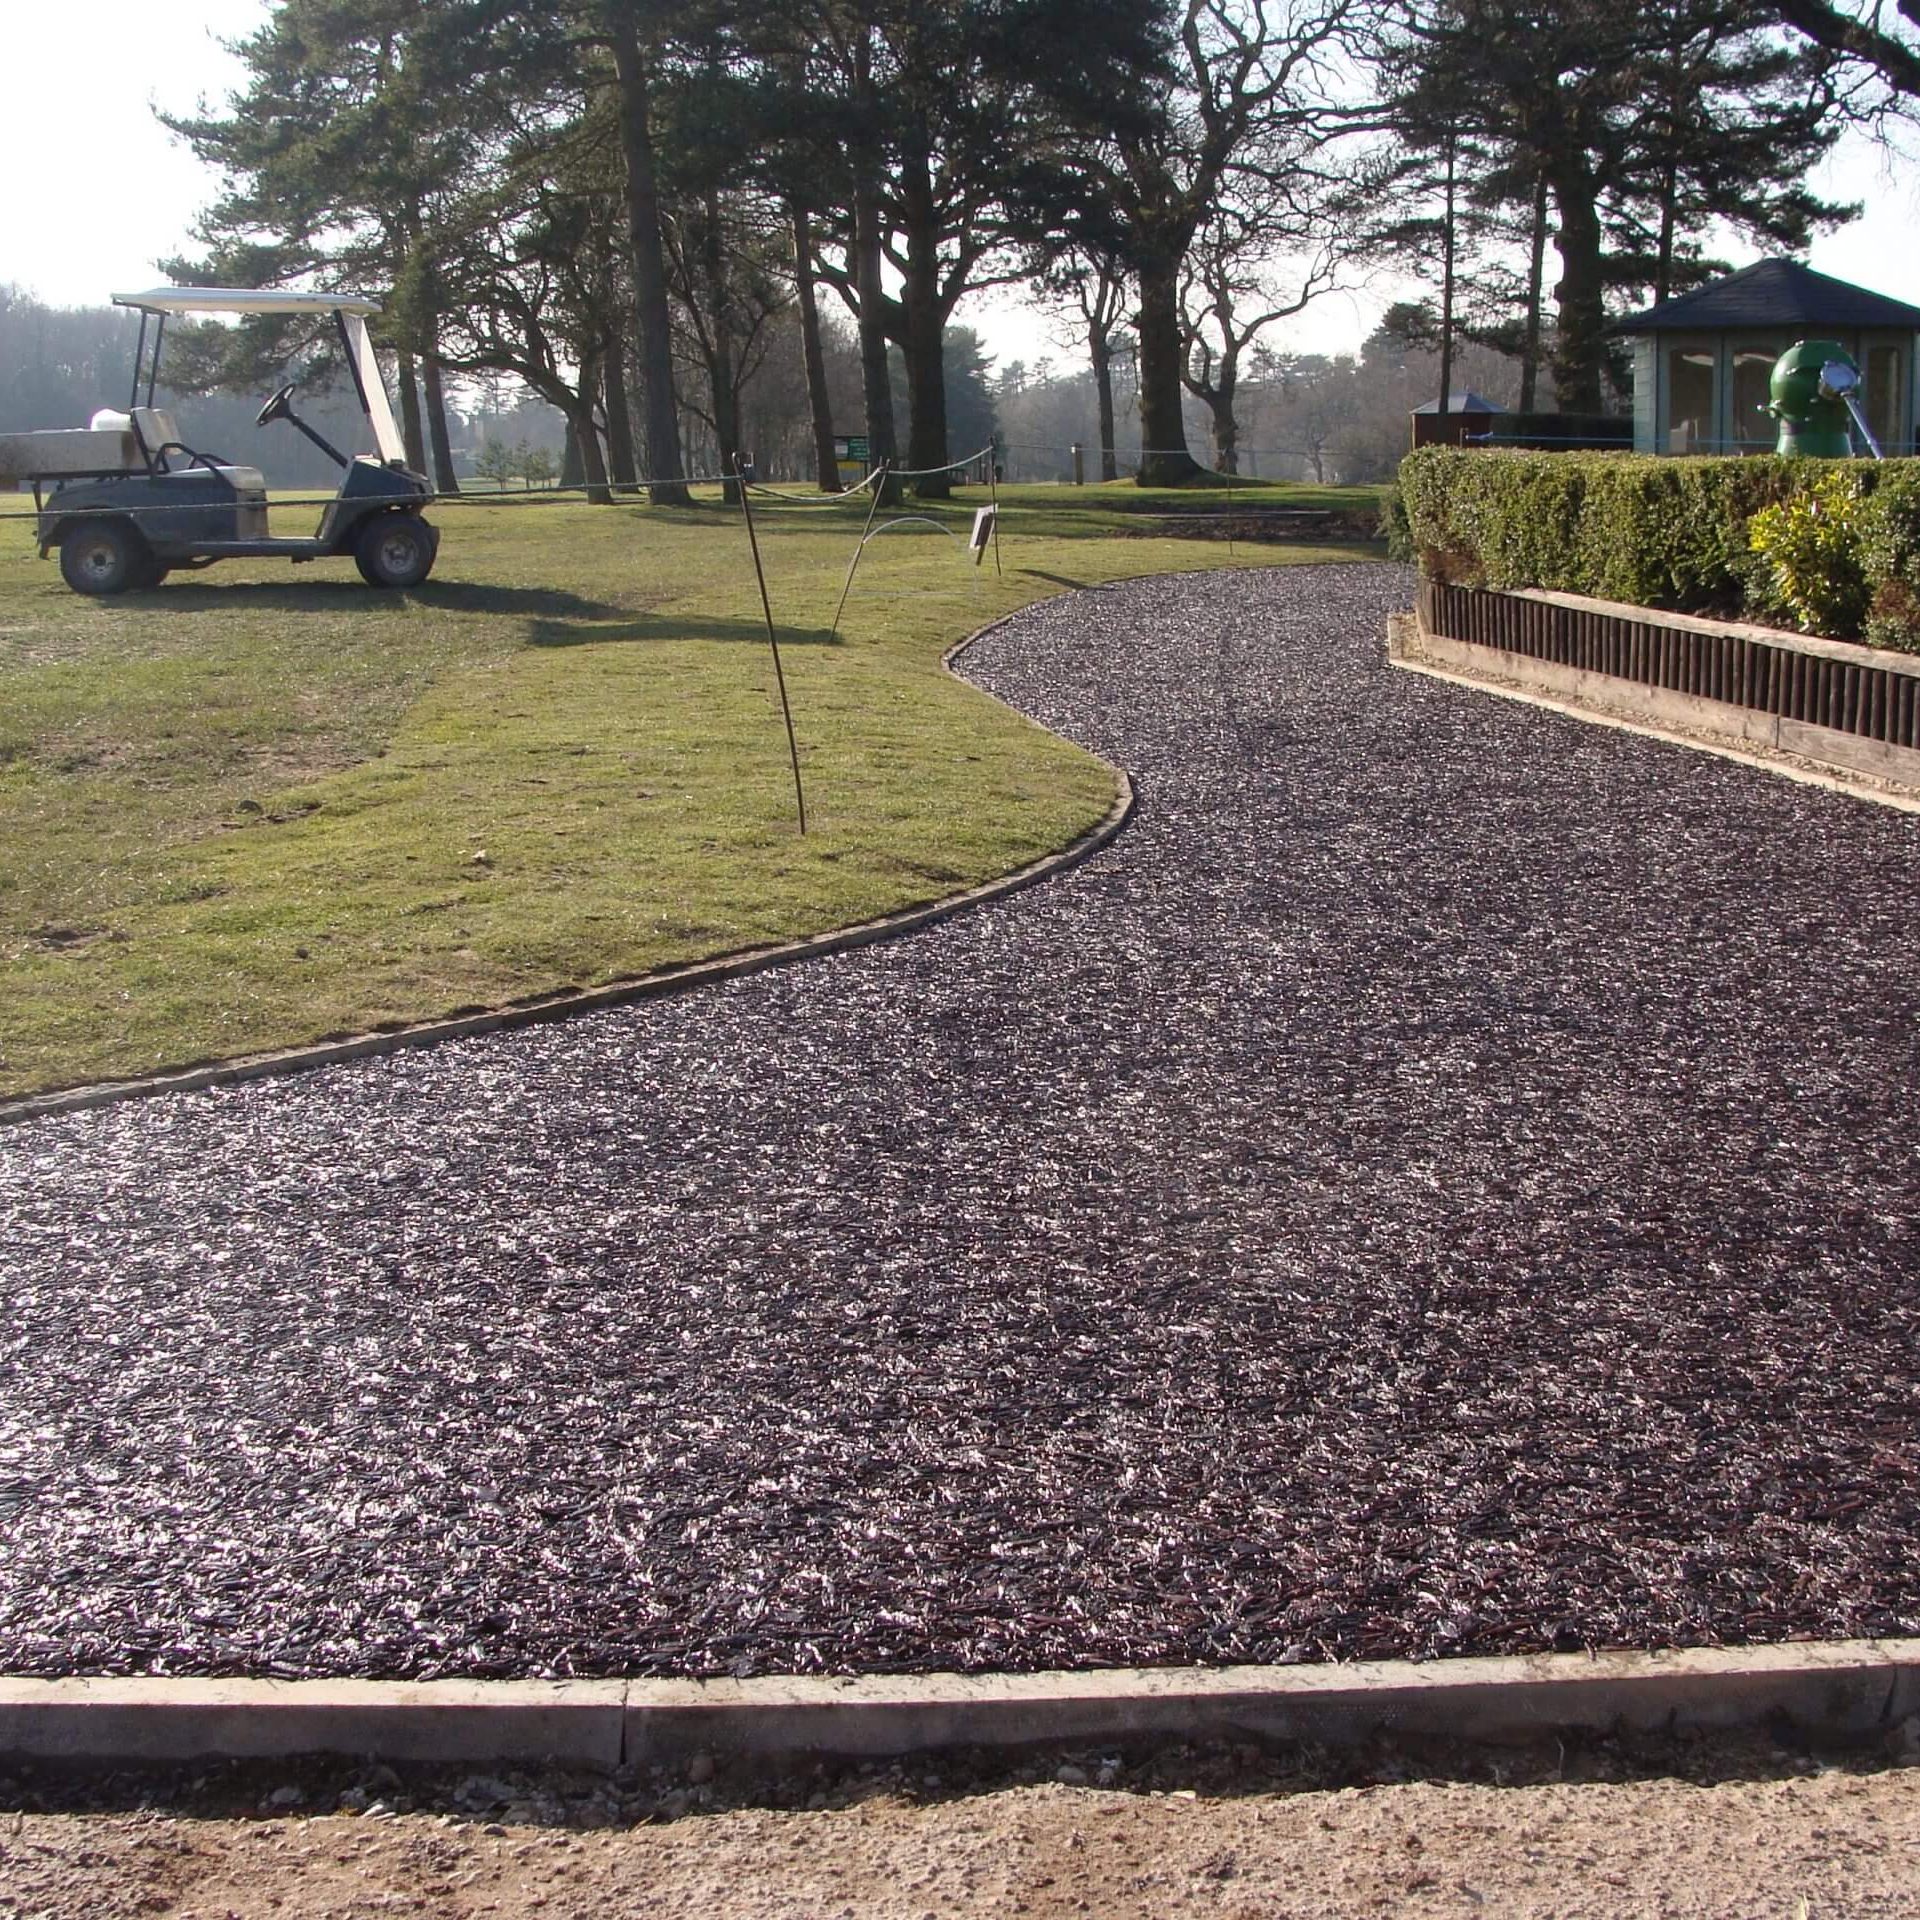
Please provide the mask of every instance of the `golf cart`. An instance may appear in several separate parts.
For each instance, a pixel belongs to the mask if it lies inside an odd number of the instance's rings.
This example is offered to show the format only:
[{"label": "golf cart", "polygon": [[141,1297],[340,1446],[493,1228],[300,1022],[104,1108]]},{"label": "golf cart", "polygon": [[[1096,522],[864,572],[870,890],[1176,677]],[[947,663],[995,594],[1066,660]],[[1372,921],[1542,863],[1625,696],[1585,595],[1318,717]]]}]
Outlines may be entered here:
[{"label": "golf cart", "polygon": [[[365,323],[379,304],[351,295],[205,288],[164,288],[112,298],[142,315],[131,399],[126,412],[97,412],[88,428],[0,435],[0,484],[33,484],[41,558],[58,547],[63,578],[77,592],[98,596],[156,586],[172,569],[199,569],[226,558],[282,557],[297,563],[350,555],[370,586],[408,589],[427,578],[437,553],[438,533],[420,514],[432,488],[409,468]],[[311,538],[269,536],[266,486],[260,470],[184,444],[170,415],[153,404],[167,317],[213,313],[327,315],[334,321],[378,454],[348,457],[293,412],[294,386],[280,387],[259,410],[258,426],[284,419],[343,469],[340,488]]]}]

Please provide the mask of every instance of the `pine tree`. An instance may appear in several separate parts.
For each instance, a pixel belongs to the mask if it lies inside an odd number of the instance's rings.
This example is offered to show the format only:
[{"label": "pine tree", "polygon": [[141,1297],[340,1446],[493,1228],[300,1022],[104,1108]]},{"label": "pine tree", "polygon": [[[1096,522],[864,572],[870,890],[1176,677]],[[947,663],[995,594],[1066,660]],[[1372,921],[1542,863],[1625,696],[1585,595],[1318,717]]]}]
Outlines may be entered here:
[{"label": "pine tree", "polygon": [[1561,272],[1556,289],[1555,379],[1561,407],[1601,412],[1608,364],[1608,295],[1651,289],[1673,291],[1711,269],[1698,247],[1714,220],[1790,249],[1848,213],[1809,194],[1803,177],[1839,136],[1825,63],[1785,46],[1721,0],[1669,0],[1626,9],[1604,0],[1408,0],[1382,52],[1386,109],[1413,177],[1430,181],[1447,142],[1469,160],[1464,202],[1483,216],[1527,216],[1537,244],[1550,205]]}]

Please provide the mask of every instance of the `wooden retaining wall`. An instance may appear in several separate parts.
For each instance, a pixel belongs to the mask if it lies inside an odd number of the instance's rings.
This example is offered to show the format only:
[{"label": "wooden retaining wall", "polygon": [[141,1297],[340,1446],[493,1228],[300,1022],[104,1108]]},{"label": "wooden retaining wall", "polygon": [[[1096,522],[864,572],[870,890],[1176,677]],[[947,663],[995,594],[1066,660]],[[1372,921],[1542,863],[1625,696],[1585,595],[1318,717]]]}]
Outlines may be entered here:
[{"label": "wooden retaining wall", "polygon": [[1845,643],[1545,591],[1498,592],[1449,586],[1423,579],[1418,585],[1417,632],[1405,651],[1430,663],[1631,717],[1766,745],[1920,792],[1920,658]]}]

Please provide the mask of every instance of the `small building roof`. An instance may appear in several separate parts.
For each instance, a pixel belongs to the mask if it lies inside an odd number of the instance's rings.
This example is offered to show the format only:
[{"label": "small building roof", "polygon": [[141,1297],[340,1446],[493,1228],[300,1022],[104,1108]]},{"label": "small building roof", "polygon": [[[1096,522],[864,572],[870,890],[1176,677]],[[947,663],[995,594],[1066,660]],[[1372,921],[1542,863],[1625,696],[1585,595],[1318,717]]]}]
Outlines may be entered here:
[{"label": "small building roof", "polygon": [[1416,414],[1425,415],[1478,413],[1495,414],[1503,411],[1499,406],[1468,389],[1455,392],[1450,391],[1447,397],[1448,404],[1443,408],[1439,399],[1431,400],[1411,410]]},{"label": "small building roof", "polygon": [[161,287],[138,293],[115,293],[113,303],[150,313],[180,315],[195,313],[280,314],[335,312],[367,316],[381,313],[380,302],[362,296],[306,291],[201,287]]},{"label": "small building roof", "polygon": [[1920,309],[1811,269],[1789,258],[1760,261],[1699,289],[1669,299],[1617,323],[1610,331],[1624,335],[1670,331],[1735,331],[1743,329],[1884,328],[1920,331]]}]

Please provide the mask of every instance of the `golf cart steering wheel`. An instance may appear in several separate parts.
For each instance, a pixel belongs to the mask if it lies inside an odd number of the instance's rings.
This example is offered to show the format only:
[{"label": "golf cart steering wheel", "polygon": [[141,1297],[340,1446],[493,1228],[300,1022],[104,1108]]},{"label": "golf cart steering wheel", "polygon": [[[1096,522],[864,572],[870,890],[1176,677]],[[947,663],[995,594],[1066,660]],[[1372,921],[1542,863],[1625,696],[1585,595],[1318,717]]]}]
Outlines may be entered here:
[{"label": "golf cart steering wheel", "polygon": [[256,418],[256,427],[263,427],[275,421],[288,417],[290,413],[290,402],[297,389],[295,384],[287,384],[273,393],[263,405]]}]

